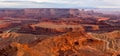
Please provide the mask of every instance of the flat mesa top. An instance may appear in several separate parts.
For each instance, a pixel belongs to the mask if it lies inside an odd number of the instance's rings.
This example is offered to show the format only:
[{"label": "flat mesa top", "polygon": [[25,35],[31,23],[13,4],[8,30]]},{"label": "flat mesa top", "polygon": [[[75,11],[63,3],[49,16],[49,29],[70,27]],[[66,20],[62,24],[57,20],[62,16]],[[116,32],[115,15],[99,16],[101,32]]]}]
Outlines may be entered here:
[{"label": "flat mesa top", "polygon": [[80,25],[69,25],[62,23],[64,24],[60,23],[62,24],[59,24],[48,22],[44,22],[34,25],[35,26],[46,28],[56,29],[61,28],[70,28],[79,27],[83,27]]}]

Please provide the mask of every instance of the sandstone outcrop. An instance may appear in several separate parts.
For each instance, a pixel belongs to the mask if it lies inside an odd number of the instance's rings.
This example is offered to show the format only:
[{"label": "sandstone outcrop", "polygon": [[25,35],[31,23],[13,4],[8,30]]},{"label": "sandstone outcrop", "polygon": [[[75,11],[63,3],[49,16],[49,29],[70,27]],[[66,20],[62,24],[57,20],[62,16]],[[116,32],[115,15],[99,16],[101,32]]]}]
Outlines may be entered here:
[{"label": "sandstone outcrop", "polygon": [[[48,8],[44,8],[38,9],[40,8],[36,9],[38,8],[34,9],[30,8],[32,9],[1,9],[0,11],[0,15],[1,13],[0,17],[10,17],[17,18],[15,17],[19,18],[17,17],[22,18],[35,18],[39,19],[42,18],[57,18],[64,17],[62,18],[66,17],[64,18],[69,17],[71,17],[69,16],[79,14],[79,10],[77,9],[59,9],[55,8],[57,9],[54,8],[50,8],[46,9]],[[19,12],[19,13],[18,14],[18,12]]]},{"label": "sandstone outcrop", "polygon": [[99,39],[103,40],[107,42],[106,45],[107,48],[115,51],[120,51],[119,45],[120,47],[119,43],[120,45],[119,40],[120,42],[119,38],[120,40],[120,31],[114,31],[112,32],[99,34],[92,34],[93,37]]},{"label": "sandstone outcrop", "polygon": [[[103,34],[99,36],[99,34],[89,34],[83,31],[75,31],[71,32],[68,32],[64,34],[56,36],[44,38],[38,37],[37,38],[33,35],[29,34],[31,35],[24,35],[24,38],[23,35],[16,33],[9,33],[12,34],[8,36],[11,38],[5,38],[3,42],[2,40],[0,44],[4,44],[1,46],[0,47],[1,47],[0,52],[2,56],[6,55],[11,56],[9,55],[18,56],[35,56],[33,55],[40,56],[76,56],[74,55],[79,56],[89,56],[87,55],[92,56],[116,56],[120,54],[119,47],[119,39],[118,41],[119,35],[120,35],[118,31],[117,32],[105,33],[106,35]],[[107,37],[102,37],[105,36]],[[3,46],[4,45],[6,46]]]},{"label": "sandstone outcrop", "polygon": [[71,25],[63,24],[61,23],[57,24],[53,22],[40,22],[40,23],[32,25],[28,25],[21,27],[21,29],[17,31],[20,33],[26,33],[39,34],[59,34],[69,32],[83,30],[84,32],[84,28],[80,25]]},{"label": "sandstone outcrop", "polygon": [[120,56],[120,30],[120,26],[119,24],[120,20],[119,20],[115,18],[120,18],[115,16],[114,15],[114,19],[111,15],[106,15],[92,11],[85,11],[83,8],[81,11],[78,9],[58,9],[50,8],[32,9],[28,8],[30,9],[0,9],[0,56]]}]

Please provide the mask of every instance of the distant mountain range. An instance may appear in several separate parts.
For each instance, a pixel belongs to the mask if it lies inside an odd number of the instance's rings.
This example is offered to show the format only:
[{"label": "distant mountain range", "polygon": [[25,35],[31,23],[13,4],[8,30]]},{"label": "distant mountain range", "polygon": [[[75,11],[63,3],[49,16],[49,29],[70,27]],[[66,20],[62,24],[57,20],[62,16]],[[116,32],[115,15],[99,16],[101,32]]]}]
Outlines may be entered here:
[{"label": "distant mountain range", "polygon": [[99,8],[91,6],[78,5],[74,4],[66,3],[60,3],[46,2],[40,2],[26,1],[0,1],[0,9],[6,8],[4,9],[8,8],[12,8],[16,9],[17,7],[17,9],[24,8],[63,8],[61,9],[66,8],[82,9],[93,10],[97,12],[101,12],[107,14],[120,14],[120,8]]},{"label": "distant mountain range", "polygon": [[120,16],[120,8],[93,8],[89,9],[85,9],[88,10],[92,10],[96,12],[100,12],[106,14],[119,14]]}]

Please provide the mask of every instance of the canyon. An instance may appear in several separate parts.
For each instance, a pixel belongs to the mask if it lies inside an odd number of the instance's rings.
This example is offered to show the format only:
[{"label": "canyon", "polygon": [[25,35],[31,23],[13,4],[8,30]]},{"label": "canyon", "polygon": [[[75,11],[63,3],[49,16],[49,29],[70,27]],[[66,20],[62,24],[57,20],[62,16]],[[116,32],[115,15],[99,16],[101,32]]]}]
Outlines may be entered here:
[{"label": "canyon", "polygon": [[32,9],[28,8],[30,9],[0,9],[0,56],[120,56],[120,17],[117,15],[105,14],[92,11],[87,11],[84,9],[67,9],[49,8],[36,8]]}]

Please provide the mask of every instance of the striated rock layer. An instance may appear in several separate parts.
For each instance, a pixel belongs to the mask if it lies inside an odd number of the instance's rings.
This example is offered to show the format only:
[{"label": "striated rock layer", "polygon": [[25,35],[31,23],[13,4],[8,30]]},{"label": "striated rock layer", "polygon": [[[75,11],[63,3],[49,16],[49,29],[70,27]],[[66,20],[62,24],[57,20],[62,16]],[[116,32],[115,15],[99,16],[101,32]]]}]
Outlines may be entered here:
[{"label": "striated rock layer", "polygon": [[[51,36],[46,37],[46,38],[42,36],[38,36],[30,34],[31,35],[25,34],[11,33],[1,34],[1,37],[2,41],[0,41],[1,46],[0,51],[0,55],[3,56],[7,55],[8,56],[89,56],[87,55],[92,56],[118,56],[120,55],[119,42],[119,35],[120,37],[119,31],[115,31],[110,33],[98,34],[93,34],[95,33],[89,34],[85,32],[80,30],[81,31],[76,31],[68,32],[64,34],[56,36],[53,36],[49,37]],[[3,37],[7,36],[6,37],[6,38]],[[41,38],[42,37],[44,38]]]},{"label": "striated rock layer", "polygon": [[[53,8],[35,8],[37,9],[33,8],[35,9],[29,8],[25,8],[27,9],[0,9],[0,15],[1,13],[0,17],[2,18],[3,17],[11,17],[16,18],[16,17],[20,18],[18,17],[22,18],[20,17],[25,18],[38,18],[36,19],[43,18],[56,18],[65,17],[63,18],[70,17],[72,15],[80,14],[78,13],[80,12],[79,9],[59,9],[55,8],[57,9]],[[18,14],[18,12],[19,12],[19,13]]]},{"label": "striated rock layer", "polygon": [[43,34],[49,35],[50,34],[54,34],[52,35],[57,34],[62,34],[68,32],[75,31],[79,31],[80,30],[84,31],[84,28],[80,25],[73,25],[69,24],[68,26],[68,24],[64,24],[63,22],[63,24],[61,23],[57,24],[53,22],[39,22],[41,23],[30,25],[26,25],[22,27],[20,27],[22,28],[18,30],[18,33],[30,33],[38,35]]}]

